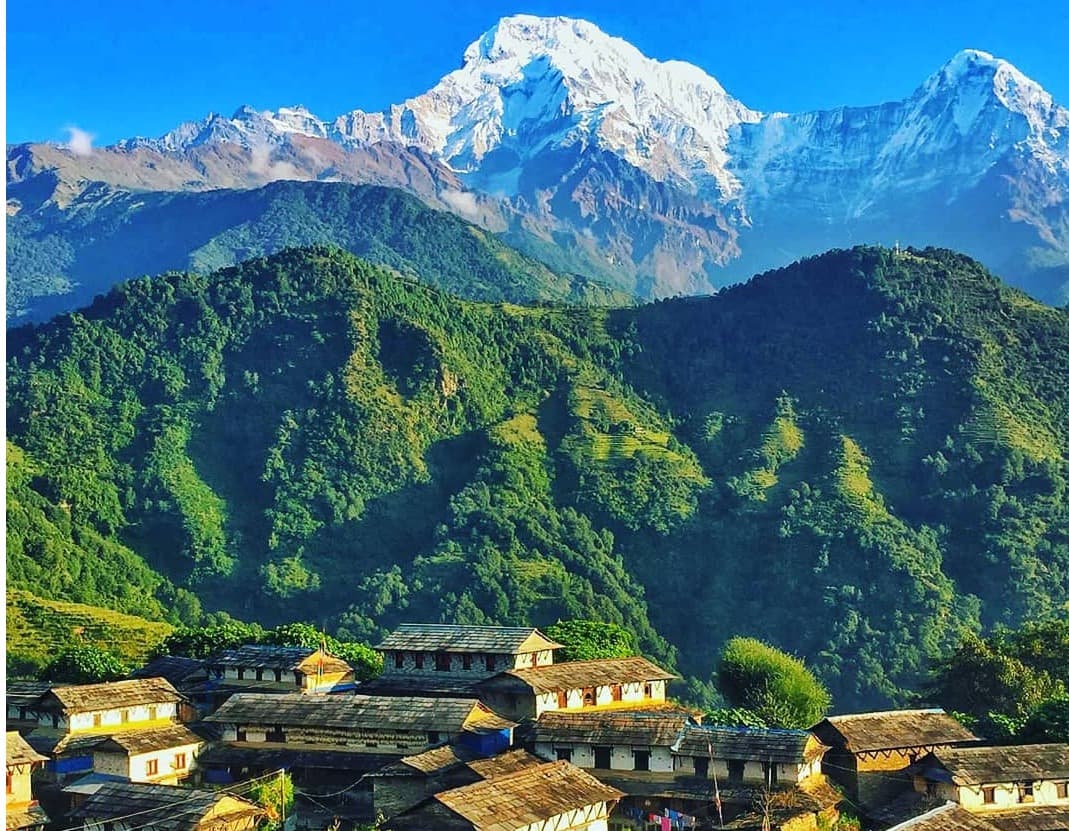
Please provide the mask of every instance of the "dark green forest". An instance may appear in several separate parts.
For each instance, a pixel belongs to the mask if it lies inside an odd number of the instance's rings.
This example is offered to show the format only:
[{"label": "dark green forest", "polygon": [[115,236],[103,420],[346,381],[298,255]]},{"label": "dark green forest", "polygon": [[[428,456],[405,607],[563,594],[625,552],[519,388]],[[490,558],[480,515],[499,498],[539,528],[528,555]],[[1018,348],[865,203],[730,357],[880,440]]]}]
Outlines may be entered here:
[{"label": "dark green forest", "polygon": [[494,235],[452,214],[429,208],[417,198],[392,188],[336,182],[279,181],[258,189],[171,193],[115,192],[102,199],[94,195],[65,210],[47,203],[32,211],[32,198],[26,209],[7,217],[7,298],[9,321],[44,321],[55,314],[84,305],[122,280],[171,269],[207,273],[289,247],[328,243],[465,298],[489,301],[529,302],[555,300],[592,304],[627,305],[631,297],[580,276],[559,273],[509,247]]},{"label": "dark green forest", "polygon": [[127,282],[82,311],[8,333],[8,580],[14,588],[196,626],[218,610],[268,626],[305,619],[344,640],[370,641],[402,620],[549,625],[576,618],[616,623],[635,635],[639,650],[682,672],[695,699],[710,687],[720,650],[732,636],[752,636],[803,658],[829,689],[836,710],[908,702],[931,666],[976,632],[1066,616],[1069,599],[1069,313],[1034,302],[963,256],[939,249],[896,253],[875,247],[833,252],[752,279],[715,296],[620,309],[494,305],[463,301],[332,248],[309,248],[257,259],[209,275],[177,273]]}]

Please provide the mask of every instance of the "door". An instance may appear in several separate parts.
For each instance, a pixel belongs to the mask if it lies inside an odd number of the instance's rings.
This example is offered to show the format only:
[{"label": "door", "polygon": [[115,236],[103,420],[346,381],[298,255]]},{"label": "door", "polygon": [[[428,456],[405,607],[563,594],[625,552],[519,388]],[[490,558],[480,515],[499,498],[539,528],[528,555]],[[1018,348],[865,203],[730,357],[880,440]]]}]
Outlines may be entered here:
[{"label": "door", "polygon": [[598,769],[611,769],[611,764],[612,748],[608,746],[594,746],[594,767]]}]

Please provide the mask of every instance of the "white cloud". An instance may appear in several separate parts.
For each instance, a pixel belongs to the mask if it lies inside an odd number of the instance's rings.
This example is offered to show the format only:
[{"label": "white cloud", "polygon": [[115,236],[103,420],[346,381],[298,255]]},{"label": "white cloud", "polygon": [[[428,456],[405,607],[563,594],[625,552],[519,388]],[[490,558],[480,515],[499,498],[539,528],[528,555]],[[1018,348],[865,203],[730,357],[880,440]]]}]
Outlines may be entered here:
[{"label": "white cloud", "polygon": [[251,157],[249,168],[252,173],[268,181],[281,180],[297,180],[306,178],[292,163],[279,161],[271,162],[272,149],[264,144],[251,148]]},{"label": "white cloud", "polygon": [[475,219],[479,217],[480,212],[477,200],[473,194],[467,191],[443,190],[441,193],[442,200],[454,211],[463,217],[471,219]]},{"label": "white cloud", "polygon": [[90,133],[75,126],[68,126],[66,129],[68,136],[67,148],[73,153],[78,156],[87,156],[91,154],[92,150],[92,143],[95,135]]}]

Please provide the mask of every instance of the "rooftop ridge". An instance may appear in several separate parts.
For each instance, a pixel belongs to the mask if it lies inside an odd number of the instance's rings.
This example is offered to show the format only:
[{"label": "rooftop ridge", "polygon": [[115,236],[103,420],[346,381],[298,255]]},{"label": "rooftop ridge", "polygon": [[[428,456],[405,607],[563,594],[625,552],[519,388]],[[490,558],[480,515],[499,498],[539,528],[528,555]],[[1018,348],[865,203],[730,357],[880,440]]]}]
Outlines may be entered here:
[{"label": "rooftop ridge", "polygon": [[826,720],[833,723],[837,721],[900,715],[941,714],[946,714],[945,710],[941,708],[920,708],[918,709],[904,709],[847,714],[831,716],[827,716]]}]

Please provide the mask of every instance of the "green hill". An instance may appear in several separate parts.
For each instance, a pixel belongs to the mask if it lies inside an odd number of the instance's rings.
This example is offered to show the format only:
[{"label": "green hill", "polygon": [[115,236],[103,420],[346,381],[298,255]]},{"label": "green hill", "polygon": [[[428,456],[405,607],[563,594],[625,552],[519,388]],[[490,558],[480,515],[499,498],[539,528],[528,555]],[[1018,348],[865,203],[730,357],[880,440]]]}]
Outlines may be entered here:
[{"label": "green hill", "polygon": [[279,181],[258,189],[175,193],[113,193],[86,199],[65,211],[50,205],[7,216],[7,294],[9,321],[40,321],[85,304],[121,280],[169,270],[211,271],[290,247],[320,243],[335,245],[407,276],[470,299],[519,302],[555,300],[604,305],[627,305],[630,297],[579,276],[558,273],[503,243],[499,238],[453,215],[429,208],[418,199],[394,188],[336,182]]},{"label": "green hill", "polygon": [[[546,624],[573,616],[618,622],[636,632],[641,649],[699,680],[709,679],[719,646],[735,634],[756,636],[803,656],[829,684],[839,708],[901,702],[929,661],[969,630],[1053,615],[1069,597],[1069,510],[1065,499],[1069,413],[1069,316],[1004,286],[975,262],[947,251],[838,250],[759,277],[716,296],[618,310],[488,305],[462,301],[336,251],[319,248],[286,252],[206,276],[175,274],[127,283],[82,312],[9,334],[9,435],[34,468],[20,486],[69,518],[70,535],[104,541],[143,560],[129,581],[177,620],[199,615],[179,589],[194,593],[205,608],[268,624],[309,618],[350,639],[371,639],[403,619]],[[87,548],[70,545],[54,557],[68,572],[86,568]],[[131,600],[103,586],[97,603],[126,611]],[[27,565],[12,585],[43,593]],[[8,545],[37,556],[10,525]],[[69,597],[73,585],[54,582],[51,596]]]}]

